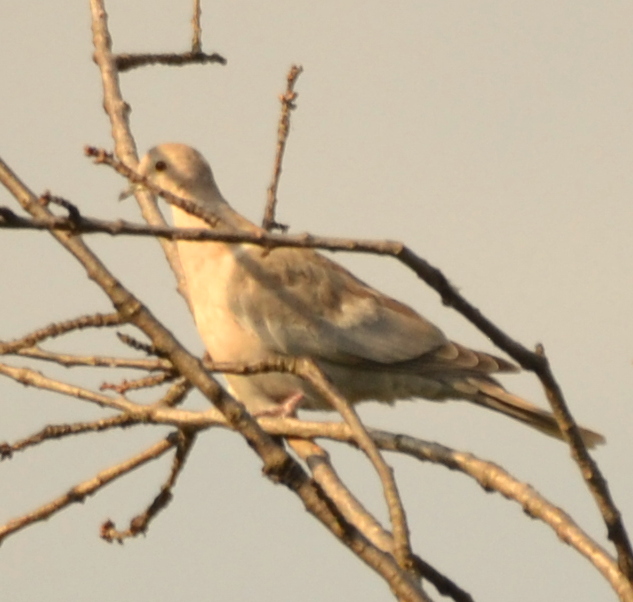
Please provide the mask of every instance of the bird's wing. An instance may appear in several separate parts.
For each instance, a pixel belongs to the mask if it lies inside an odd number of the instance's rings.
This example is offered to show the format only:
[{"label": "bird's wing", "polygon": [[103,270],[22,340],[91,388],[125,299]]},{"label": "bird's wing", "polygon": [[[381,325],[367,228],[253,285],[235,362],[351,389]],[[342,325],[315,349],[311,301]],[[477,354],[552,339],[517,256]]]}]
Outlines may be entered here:
[{"label": "bird's wing", "polygon": [[502,358],[483,352],[473,350],[452,341],[448,342],[424,355],[409,361],[390,366],[391,371],[406,372],[438,377],[454,375],[458,373],[464,377],[489,374],[501,372],[516,372],[518,369],[516,365]]},{"label": "bird's wing", "polygon": [[338,264],[311,250],[282,248],[271,250],[242,245],[235,248],[236,268],[228,290],[230,305],[238,321],[256,333],[271,352],[300,356],[305,355],[338,363],[357,364],[367,362],[390,364],[411,360],[441,347],[448,341],[441,331],[410,308],[382,294],[360,281]]}]

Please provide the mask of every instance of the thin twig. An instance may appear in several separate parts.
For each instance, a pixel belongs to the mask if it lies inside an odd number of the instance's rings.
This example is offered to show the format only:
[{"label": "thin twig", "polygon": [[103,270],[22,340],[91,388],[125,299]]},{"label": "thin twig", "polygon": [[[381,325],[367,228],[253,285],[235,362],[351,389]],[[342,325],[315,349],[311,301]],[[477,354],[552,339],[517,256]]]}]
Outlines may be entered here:
[{"label": "thin twig", "polygon": [[32,386],[41,389],[51,391],[75,398],[80,399],[94,403],[102,407],[124,411],[128,411],[134,408],[135,404],[126,400],[122,397],[115,398],[57,380],[48,377],[34,370],[24,367],[16,367],[5,364],[0,364],[0,373],[26,386]]},{"label": "thin twig", "polygon": [[57,196],[53,196],[48,190],[40,198],[40,200],[45,207],[49,204],[54,204],[62,207],[67,210],[68,214],[68,218],[72,221],[79,220],[81,216],[79,209],[74,205],[65,199],[61,197]]},{"label": "thin twig", "polygon": [[129,381],[125,378],[120,384],[108,383],[104,383],[100,386],[100,390],[112,390],[122,395],[128,392],[128,391],[155,387],[174,380],[176,377],[175,373],[171,372],[161,372],[161,373]]},{"label": "thin twig", "polygon": [[102,525],[100,532],[102,538],[109,542],[116,541],[122,544],[124,539],[146,533],[150,523],[158,513],[166,508],[173,498],[173,491],[177,478],[184,468],[186,460],[195,442],[195,432],[187,432],[182,430],[172,434],[172,438],[177,441],[176,450],[169,477],[163,485],[159,493],[145,511],[132,519],[127,530],[117,531],[114,521],[108,520]]},{"label": "thin twig", "polygon": [[138,67],[158,65],[171,66],[183,66],[191,64],[200,64],[215,63],[224,65],[228,62],[223,56],[217,53],[208,54],[201,52],[195,52],[190,52],[177,53],[141,54],[118,54],[114,56],[116,62],[116,66],[119,72],[125,72]]},{"label": "thin twig", "polygon": [[278,134],[275,159],[272,180],[267,192],[267,202],[262,223],[262,227],[268,231],[275,229],[286,231],[289,227],[275,221],[275,213],[277,202],[277,192],[282,169],[282,165],[283,157],[290,129],[290,112],[296,108],[295,101],[298,95],[294,90],[296,80],[303,70],[301,66],[293,65],[290,69],[287,75],[287,87],[285,93],[280,96],[281,106],[281,113],[278,126]]},{"label": "thin twig", "polygon": [[[67,424],[49,425],[37,432],[12,444],[6,443],[0,443],[0,460],[10,458],[14,452],[20,451],[46,441],[84,433],[99,432],[115,428],[124,428],[138,424],[147,423],[147,412],[142,410],[142,406],[137,406],[140,410],[134,413],[128,412],[111,417],[88,422],[82,422]],[[186,395],[191,389],[191,384],[183,378],[179,378],[158,401],[153,404],[155,408],[171,408],[180,404]]]},{"label": "thin twig", "polygon": [[15,353],[22,349],[32,347],[37,343],[49,338],[54,338],[73,331],[93,327],[95,328],[117,326],[122,324],[122,319],[117,313],[103,314],[97,313],[97,314],[81,316],[77,318],[61,322],[51,324],[13,341],[7,342],[0,342],[0,354],[6,354]]},{"label": "thin twig", "polygon": [[192,21],[192,28],[193,32],[192,37],[192,45],[191,49],[192,53],[196,54],[201,52],[202,44],[201,40],[202,34],[201,23],[201,5],[200,0],[194,0],[194,5]]},{"label": "thin twig", "polygon": [[111,482],[147,462],[159,457],[176,444],[172,437],[168,436],[139,454],[120,463],[112,466],[100,472],[92,478],[73,487],[69,491],[34,511],[12,520],[5,524],[0,526],[0,544],[8,536],[36,522],[44,520],[74,503],[83,502],[87,496],[93,495],[100,489]]},{"label": "thin twig", "polygon": [[581,437],[574,419],[567,405],[562,391],[552,372],[542,345],[538,345],[537,354],[542,357],[545,361],[541,369],[536,372],[543,385],[549,402],[562,433],[570,445],[572,456],[578,466],[585,481],[600,511],[607,528],[607,536],[616,548],[619,567],[633,585],[633,549],[619,510],[613,500],[607,482],[594,459],[590,455]]},{"label": "thin twig", "polygon": [[193,387],[191,383],[184,377],[181,377],[176,379],[174,383],[169,388],[162,398],[155,402],[154,407],[165,407],[172,408],[182,403]]},{"label": "thin twig", "polygon": [[117,336],[121,342],[135,350],[141,351],[148,355],[157,356],[161,358],[165,356],[154,345],[150,344],[144,343],[133,337],[125,333],[117,332]]},{"label": "thin twig", "polygon": [[0,459],[8,458],[12,456],[14,452],[22,451],[28,448],[39,444],[46,441],[58,439],[69,436],[91,432],[99,432],[115,428],[124,428],[139,423],[139,420],[128,414],[120,414],[115,416],[94,421],[65,424],[48,425],[41,430],[25,438],[19,440],[12,444],[4,443],[0,445]]},{"label": "thin twig", "polygon": [[88,355],[84,356],[52,352],[36,347],[23,348],[15,353],[22,357],[28,357],[39,360],[53,362],[66,367],[75,367],[79,366],[94,367],[123,368],[150,371],[170,371],[173,367],[169,361],[160,358],[150,359],[136,359]]}]

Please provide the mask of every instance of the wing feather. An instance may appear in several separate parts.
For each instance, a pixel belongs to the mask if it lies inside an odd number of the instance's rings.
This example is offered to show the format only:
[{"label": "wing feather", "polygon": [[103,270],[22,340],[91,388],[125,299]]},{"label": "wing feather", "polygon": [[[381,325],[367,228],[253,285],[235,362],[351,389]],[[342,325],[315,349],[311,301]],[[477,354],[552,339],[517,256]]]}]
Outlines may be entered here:
[{"label": "wing feather", "polygon": [[237,268],[229,286],[229,302],[238,320],[255,331],[272,351],[290,355],[304,355],[339,363],[356,364],[369,361],[387,364],[411,360],[441,347],[448,341],[440,330],[409,307],[382,294],[365,284],[339,265],[312,250],[281,248],[269,250],[244,245],[236,249]]}]

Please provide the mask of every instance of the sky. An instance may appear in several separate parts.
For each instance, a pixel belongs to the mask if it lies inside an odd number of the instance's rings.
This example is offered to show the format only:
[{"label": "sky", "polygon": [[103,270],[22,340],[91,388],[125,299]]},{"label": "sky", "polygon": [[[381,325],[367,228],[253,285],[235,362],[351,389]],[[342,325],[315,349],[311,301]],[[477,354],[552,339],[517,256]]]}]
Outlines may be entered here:
[{"label": "sky", "polygon": [[[291,63],[303,66],[279,192],[278,219],[297,233],[399,240],[440,268],[470,301],[526,347],[542,343],[578,422],[604,433],[609,442],[594,453],[629,528],[633,529],[633,236],[633,41],[631,4],[619,1],[385,1],[204,1],[203,49],[227,57],[227,66],[153,67],[122,74],[121,83],[140,153],[161,142],[183,142],[198,148],[210,162],[220,189],[233,206],[254,221],[261,220],[274,157],[280,95]],[[99,525],[108,517],[122,527],[154,497],[170,465],[167,458],[140,469],[86,501],[7,539],[0,549],[0,581],[5,596],[12,601],[190,599],[281,601],[354,600],[377,602],[393,599],[385,584],[318,525],[294,496],[261,476],[261,462],[237,435],[216,429],[202,435],[176,488],[174,501],[142,537],[112,546],[98,539]],[[116,201],[126,182],[106,168],[92,165],[81,152],[86,143],[112,149],[108,120],[103,112],[100,76],[93,62],[88,3],[53,0],[33,4],[6,0],[0,22],[0,155],[37,194],[47,189],[74,202],[86,216],[140,221],[134,202]],[[528,519],[516,504],[484,492],[464,475],[390,455],[407,509],[415,551],[479,600],[616,600],[615,595],[596,570],[541,523]],[[591,536],[608,548],[604,525],[565,446],[506,418],[465,403],[415,401],[387,407],[367,402],[359,410],[367,425],[445,444],[496,462],[571,514]],[[0,231],[0,340],[12,339],[54,321],[111,309],[105,297],[47,233]],[[27,512],[164,436],[166,429],[142,428],[44,444],[0,465],[0,523]],[[113,271],[194,353],[204,350],[156,242],[99,236],[85,239]],[[185,51],[190,43],[190,3],[161,0],[108,1],[115,52]],[[394,259],[339,254],[335,257],[370,284],[408,304],[440,326],[450,338],[477,349],[495,352],[493,345]],[[97,418],[104,413],[79,401],[24,388],[0,379],[0,441],[22,438],[48,424]],[[379,484],[363,456],[339,445],[326,444],[341,475],[381,518],[386,517]],[[50,344],[49,349],[129,355],[111,333],[93,333]],[[508,389],[545,406],[546,399],[534,376],[523,374],[503,377]],[[129,377],[129,373],[86,373],[43,366],[49,375],[85,385]],[[0,205],[18,205],[2,188]]]}]

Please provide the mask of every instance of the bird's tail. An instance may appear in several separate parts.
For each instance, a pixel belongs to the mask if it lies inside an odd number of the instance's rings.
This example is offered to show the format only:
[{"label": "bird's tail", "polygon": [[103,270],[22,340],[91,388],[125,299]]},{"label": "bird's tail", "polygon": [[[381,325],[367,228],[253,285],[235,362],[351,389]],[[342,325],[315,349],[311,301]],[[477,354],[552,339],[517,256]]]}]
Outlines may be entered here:
[{"label": "bird's tail", "polygon": [[[548,435],[558,439],[564,439],[553,414],[534,405],[521,398],[506,391],[501,385],[484,379],[468,377],[468,383],[476,387],[477,391],[471,398],[474,402],[518,420]],[[592,448],[607,441],[604,436],[587,428],[579,427],[580,434],[586,446]]]}]

